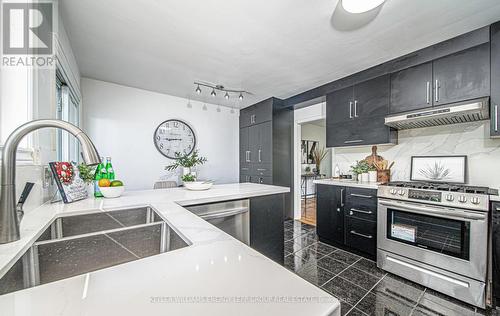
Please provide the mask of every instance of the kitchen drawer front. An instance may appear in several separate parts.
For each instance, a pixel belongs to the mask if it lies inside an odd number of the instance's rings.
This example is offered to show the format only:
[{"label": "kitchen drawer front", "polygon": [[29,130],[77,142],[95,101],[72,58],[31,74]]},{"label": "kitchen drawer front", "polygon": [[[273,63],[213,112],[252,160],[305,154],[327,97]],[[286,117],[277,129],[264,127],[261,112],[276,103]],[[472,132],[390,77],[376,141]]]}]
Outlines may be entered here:
[{"label": "kitchen drawer front", "polygon": [[272,164],[253,164],[251,170],[252,170],[251,173],[252,175],[263,176],[267,176],[271,177],[272,175]]},{"label": "kitchen drawer front", "polygon": [[252,166],[249,164],[245,164],[241,163],[240,166],[240,175],[251,175],[252,173]]},{"label": "kitchen drawer front", "polygon": [[251,177],[251,181],[252,183],[267,184],[271,185],[273,184],[272,179],[272,177],[268,176],[260,176],[252,175]]},{"label": "kitchen drawer front", "polygon": [[345,210],[348,216],[349,216],[366,220],[375,221],[377,220],[377,208],[376,206],[368,205],[361,203],[352,203],[352,201],[348,201],[345,206]]},{"label": "kitchen drawer front", "polygon": [[358,206],[377,207],[377,190],[373,189],[347,187],[347,194],[346,198],[347,202],[351,204],[354,207]]},{"label": "kitchen drawer front", "polygon": [[346,238],[346,245],[351,248],[373,256],[377,255],[376,254],[376,244],[377,236],[376,234],[377,222],[373,221],[369,221],[349,216],[346,216],[346,228],[345,232]]}]

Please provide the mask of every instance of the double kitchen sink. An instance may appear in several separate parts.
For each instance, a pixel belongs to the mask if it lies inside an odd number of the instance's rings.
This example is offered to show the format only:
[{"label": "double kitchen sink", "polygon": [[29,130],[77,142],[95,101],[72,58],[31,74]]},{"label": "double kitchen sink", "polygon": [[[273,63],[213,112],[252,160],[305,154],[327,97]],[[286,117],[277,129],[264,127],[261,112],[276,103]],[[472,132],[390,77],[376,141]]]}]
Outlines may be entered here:
[{"label": "double kitchen sink", "polygon": [[0,280],[0,295],[19,290],[55,281],[113,266],[189,246],[189,242],[183,237],[158,214],[151,206],[102,211],[100,210],[80,215],[57,217],[50,225]]}]

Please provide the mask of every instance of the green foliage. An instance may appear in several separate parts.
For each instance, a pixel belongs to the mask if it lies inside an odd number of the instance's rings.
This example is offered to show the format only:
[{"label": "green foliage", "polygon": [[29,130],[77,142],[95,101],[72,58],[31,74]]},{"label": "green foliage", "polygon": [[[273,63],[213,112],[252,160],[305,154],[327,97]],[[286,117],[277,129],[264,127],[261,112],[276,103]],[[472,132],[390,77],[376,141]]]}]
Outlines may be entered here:
[{"label": "green foliage", "polygon": [[181,180],[184,182],[192,182],[196,180],[196,177],[194,175],[190,174],[186,174],[181,177]]},{"label": "green foliage", "polygon": [[351,171],[356,174],[360,174],[368,172],[370,170],[370,166],[369,165],[365,160],[360,160],[362,161],[357,161],[356,164],[351,166]]},{"label": "green foliage", "polygon": [[190,168],[194,167],[195,166],[204,164],[207,160],[205,157],[200,157],[199,154],[198,150],[194,150],[191,155],[181,155],[181,153],[177,152],[175,154],[176,158],[176,161],[172,164],[164,168],[169,171],[173,171],[179,167]]},{"label": "green foliage", "polygon": [[93,183],[95,171],[96,167],[94,166],[89,166],[83,163],[82,163],[78,165],[79,175],[82,180],[87,184]]}]

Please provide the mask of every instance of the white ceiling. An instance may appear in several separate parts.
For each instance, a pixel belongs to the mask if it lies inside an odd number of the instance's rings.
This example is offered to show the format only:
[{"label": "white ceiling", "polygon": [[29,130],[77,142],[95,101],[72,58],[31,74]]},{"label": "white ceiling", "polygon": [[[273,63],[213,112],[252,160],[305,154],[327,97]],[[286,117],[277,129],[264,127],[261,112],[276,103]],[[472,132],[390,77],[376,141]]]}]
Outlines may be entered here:
[{"label": "white ceiling", "polygon": [[387,0],[370,22],[354,30],[344,27],[334,11],[338,8],[338,0],[164,0],[64,0],[60,1],[62,15],[82,76],[213,103],[227,104],[220,93],[214,100],[206,88],[200,97],[194,93],[193,80],[202,80],[224,85],[229,88],[240,88],[253,92],[255,96],[246,98],[242,104],[232,98],[230,105],[248,105],[271,96],[285,98],[416,50],[500,20],[500,0]]}]

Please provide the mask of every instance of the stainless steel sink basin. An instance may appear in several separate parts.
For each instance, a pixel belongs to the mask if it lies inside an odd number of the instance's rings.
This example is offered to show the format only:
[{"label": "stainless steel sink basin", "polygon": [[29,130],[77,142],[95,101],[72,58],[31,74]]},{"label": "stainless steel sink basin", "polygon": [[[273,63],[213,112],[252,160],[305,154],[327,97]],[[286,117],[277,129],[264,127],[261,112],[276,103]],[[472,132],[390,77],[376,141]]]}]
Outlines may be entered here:
[{"label": "stainless steel sink basin", "polygon": [[159,254],[188,246],[189,242],[179,234],[170,226],[150,207],[133,208],[94,212],[86,214],[56,218],[28,250],[0,280],[0,295],[19,290],[59,280],[135,260]]}]

